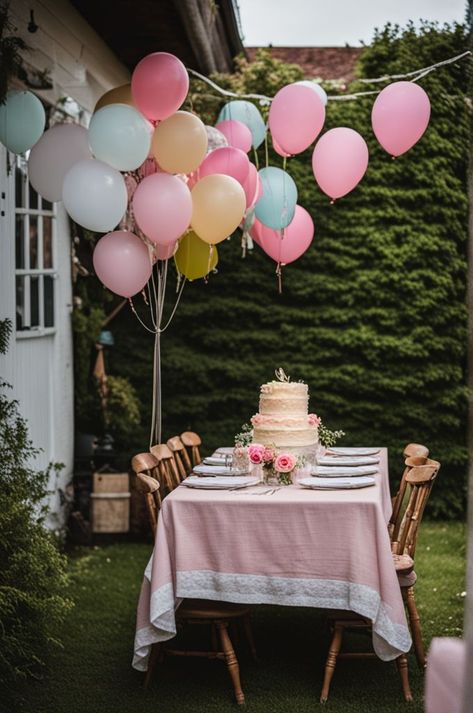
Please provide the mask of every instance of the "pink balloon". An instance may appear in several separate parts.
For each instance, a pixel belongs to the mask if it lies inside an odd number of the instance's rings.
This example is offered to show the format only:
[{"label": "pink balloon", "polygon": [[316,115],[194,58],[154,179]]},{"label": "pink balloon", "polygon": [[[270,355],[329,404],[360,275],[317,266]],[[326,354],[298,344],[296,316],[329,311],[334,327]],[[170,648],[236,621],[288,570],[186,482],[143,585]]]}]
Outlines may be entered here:
[{"label": "pink balloon", "polygon": [[338,127],[328,131],[318,141],[313,152],[312,165],[315,178],[320,188],[334,200],[345,195],[355,188],[366,172],[369,157],[367,144],[361,135],[353,129],[344,127]]},{"label": "pink balloon", "polygon": [[243,122],[236,120],[223,120],[217,124],[215,128],[219,130],[226,138],[229,145],[239,149],[246,153],[251,149],[252,143],[252,135],[250,130]]},{"label": "pink balloon", "polygon": [[242,186],[245,192],[246,200],[246,209],[251,208],[257,201],[262,196],[263,188],[261,179],[255,165],[250,162],[249,165],[249,169],[247,177],[242,184]]},{"label": "pink balloon", "polygon": [[152,266],[148,249],[142,240],[134,234],[125,230],[111,232],[105,235],[98,241],[93,254],[93,261],[95,272],[102,283],[109,289],[120,296],[128,298],[141,291],[151,276]]},{"label": "pink balloon", "polygon": [[152,241],[164,245],[175,242],[189,226],[192,214],[192,198],[188,187],[183,181],[175,176],[164,173],[157,173],[147,177],[140,183],[133,196],[133,209],[136,222],[145,235]]},{"label": "pink balloon", "polygon": [[233,177],[242,185],[248,175],[250,163],[245,153],[239,149],[232,147],[223,147],[216,149],[207,155],[199,167],[199,178],[214,174],[224,174]]},{"label": "pink balloon", "polygon": [[319,95],[309,87],[296,84],[290,84],[277,92],[271,104],[268,122],[271,133],[279,147],[285,152],[292,155],[302,152],[313,142],[322,129],[325,119],[325,108]]},{"label": "pink balloon", "polygon": [[131,89],[134,103],[147,119],[156,121],[166,119],[179,109],[186,98],[189,86],[189,78],[186,68],[178,58],[171,54],[164,52],[155,52],[144,57],[136,66],[131,78]]},{"label": "pink balloon", "polygon": [[427,94],[422,87],[415,83],[406,81],[399,81],[389,85],[380,92],[375,101],[372,110],[372,127],[378,141],[385,150],[392,156],[399,156],[414,146],[424,133],[428,125],[430,116],[430,102]]},{"label": "pink balloon", "polygon": [[176,250],[176,242],[163,245],[159,244],[155,244],[153,252],[154,259],[153,260],[153,264],[157,260],[166,260],[173,256]]},{"label": "pink balloon", "polygon": [[254,241],[275,261],[282,264],[288,264],[299,258],[309,247],[313,239],[314,233],[314,225],[311,216],[305,209],[298,205],[296,205],[294,217],[290,224],[282,231],[274,230],[266,226],[256,218],[250,232],[250,234]]},{"label": "pink balloon", "polygon": [[286,158],[291,156],[291,154],[287,153],[281,149],[281,148],[273,136],[272,139],[273,147],[276,153],[281,156]]}]

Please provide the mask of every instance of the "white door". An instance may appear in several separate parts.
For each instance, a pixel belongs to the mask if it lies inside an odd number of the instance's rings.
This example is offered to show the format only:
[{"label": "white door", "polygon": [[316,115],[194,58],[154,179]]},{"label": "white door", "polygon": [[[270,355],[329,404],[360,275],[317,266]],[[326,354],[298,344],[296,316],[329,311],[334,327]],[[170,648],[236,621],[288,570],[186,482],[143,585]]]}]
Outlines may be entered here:
[{"label": "white door", "polygon": [[53,528],[62,526],[65,489],[72,478],[73,440],[73,378],[71,312],[72,307],[70,230],[67,217],[61,204],[52,204],[40,198],[28,182],[26,157],[9,155],[2,146],[0,157],[1,214],[0,219],[0,318],[10,318],[13,327],[8,354],[0,357],[0,372],[5,380],[13,385],[12,396],[18,400],[20,412],[28,422],[29,433],[34,446],[42,449],[34,465],[43,469],[51,462],[59,462],[65,465],[58,478],[52,477],[50,483],[52,494],[50,500],[51,512],[50,524]]}]

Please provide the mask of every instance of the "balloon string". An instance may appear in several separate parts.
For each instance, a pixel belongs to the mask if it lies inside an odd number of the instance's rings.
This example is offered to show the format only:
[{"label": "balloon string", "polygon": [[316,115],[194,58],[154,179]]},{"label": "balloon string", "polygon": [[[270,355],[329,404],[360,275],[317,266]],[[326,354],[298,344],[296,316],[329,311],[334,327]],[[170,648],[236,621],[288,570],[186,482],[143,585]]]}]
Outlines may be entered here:
[{"label": "balloon string", "polygon": [[208,263],[207,268],[207,273],[205,277],[205,281],[208,282],[208,277],[211,270],[211,265],[213,254],[214,249],[214,245],[212,243],[209,247]]},{"label": "balloon string", "polygon": [[286,170],[287,157],[285,155],[283,158],[283,170]]},{"label": "balloon string", "polygon": [[278,293],[282,295],[282,274],[281,263],[279,262],[278,261],[276,269],[276,273],[278,280]]},{"label": "balloon string", "polygon": [[259,170],[259,161],[257,152],[256,148],[253,147],[254,159],[257,170]]},{"label": "balloon string", "polygon": [[162,333],[167,329],[171,322],[174,316],[176,311],[182,294],[186,283],[186,278],[184,277],[182,281],[174,307],[167,322],[164,327],[161,328],[160,331]]},{"label": "balloon string", "polygon": [[266,167],[268,167],[269,163],[268,143],[268,136],[266,131],[264,140],[265,144],[265,159]]}]

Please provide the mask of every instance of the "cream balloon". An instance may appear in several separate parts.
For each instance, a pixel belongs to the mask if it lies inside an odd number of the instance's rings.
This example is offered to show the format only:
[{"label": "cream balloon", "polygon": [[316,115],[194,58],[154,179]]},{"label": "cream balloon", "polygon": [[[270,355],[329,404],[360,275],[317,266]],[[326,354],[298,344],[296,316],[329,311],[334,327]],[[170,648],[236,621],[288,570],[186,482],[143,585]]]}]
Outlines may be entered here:
[{"label": "cream balloon", "polygon": [[108,91],[99,98],[95,106],[93,113],[97,112],[99,109],[111,104],[118,104],[116,103],[126,104],[134,107],[135,105],[132,97],[130,84],[125,84]]},{"label": "cream balloon", "polygon": [[214,174],[205,177],[198,181],[192,190],[193,210],[191,222],[191,226],[195,232],[201,239],[210,244],[215,244],[227,238],[239,225],[243,217],[246,206],[245,192],[240,184],[232,177],[221,174]]},{"label": "cream balloon", "polygon": [[152,152],[159,166],[168,173],[190,173],[198,167],[206,155],[208,140],[207,133],[204,123],[196,116],[186,111],[179,111],[157,124],[152,141]]}]

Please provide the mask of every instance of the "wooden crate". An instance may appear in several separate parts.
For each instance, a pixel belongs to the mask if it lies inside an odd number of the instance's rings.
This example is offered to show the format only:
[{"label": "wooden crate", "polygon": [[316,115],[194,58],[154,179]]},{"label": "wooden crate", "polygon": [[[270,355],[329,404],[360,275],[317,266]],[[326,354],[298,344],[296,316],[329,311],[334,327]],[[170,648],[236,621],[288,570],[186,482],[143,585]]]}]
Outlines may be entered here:
[{"label": "wooden crate", "polygon": [[125,533],[129,531],[130,511],[129,473],[93,473],[93,491],[91,495],[91,517],[93,533]]}]

